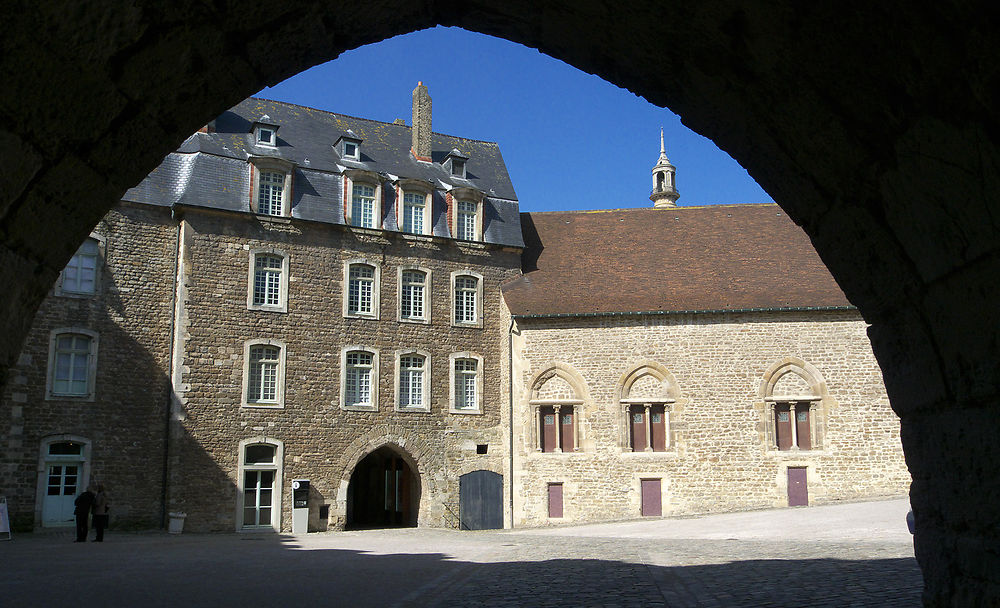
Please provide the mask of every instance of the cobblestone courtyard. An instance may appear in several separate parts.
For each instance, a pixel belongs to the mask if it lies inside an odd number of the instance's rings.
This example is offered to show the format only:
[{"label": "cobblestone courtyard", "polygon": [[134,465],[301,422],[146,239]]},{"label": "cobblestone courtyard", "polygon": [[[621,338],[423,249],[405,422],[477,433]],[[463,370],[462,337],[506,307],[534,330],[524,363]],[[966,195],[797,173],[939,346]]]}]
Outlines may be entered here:
[{"label": "cobblestone courtyard", "polygon": [[387,530],[299,535],[223,535],[109,534],[106,543],[72,544],[70,533],[21,535],[0,544],[5,573],[0,588],[4,606],[258,606],[262,605],[391,606],[492,606],[678,607],[701,606],[919,606],[922,581],[903,518],[908,507],[905,499],[689,518],[516,531],[466,532],[424,529]]}]

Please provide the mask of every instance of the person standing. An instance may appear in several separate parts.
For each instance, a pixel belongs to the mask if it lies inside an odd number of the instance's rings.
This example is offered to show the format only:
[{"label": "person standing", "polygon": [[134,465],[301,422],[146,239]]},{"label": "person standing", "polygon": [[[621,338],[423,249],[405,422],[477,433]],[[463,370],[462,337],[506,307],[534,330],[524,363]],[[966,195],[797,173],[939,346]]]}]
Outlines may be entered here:
[{"label": "person standing", "polygon": [[74,512],[76,520],[76,526],[77,536],[74,542],[86,542],[88,533],[88,521],[95,499],[95,495],[93,491],[93,486],[89,485],[74,501],[75,508]]},{"label": "person standing", "polygon": [[98,483],[96,487],[96,493],[93,504],[93,524],[96,534],[95,542],[103,542],[104,531],[108,523],[108,513],[109,503],[103,483]]}]

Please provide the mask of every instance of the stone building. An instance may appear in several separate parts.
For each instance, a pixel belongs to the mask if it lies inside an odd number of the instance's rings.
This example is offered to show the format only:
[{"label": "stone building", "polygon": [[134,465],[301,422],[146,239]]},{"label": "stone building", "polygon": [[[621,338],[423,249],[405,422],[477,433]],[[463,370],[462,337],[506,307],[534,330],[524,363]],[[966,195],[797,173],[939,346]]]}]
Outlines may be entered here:
[{"label": "stone building", "polygon": [[522,214],[497,144],[432,133],[430,97],[422,83],[414,90],[412,124],[384,123],[258,99],[247,99],[190,137],[96,226],[46,299],[2,396],[0,435],[7,449],[0,484],[18,528],[60,526],[72,519],[72,498],[91,480],[111,487],[113,526],[161,526],[169,513],[184,513],[186,531],[310,530],[407,525],[490,527],[736,509],[902,493],[908,483],[897,428],[860,320],[799,230],[773,204],[678,209],[674,169],[662,148],[654,173],[653,208],[603,212]]},{"label": "stone building", "polygon": [[678,207],[525,214],[524,275],[505,286],[504,295],[515,323],[512,343],[514,412],[514,526],[783,506],[906,493],[910,479],[900,449],[898,418],[892,413],[866,334],[866,324],[845,298],[801,232],[776,205]]}]

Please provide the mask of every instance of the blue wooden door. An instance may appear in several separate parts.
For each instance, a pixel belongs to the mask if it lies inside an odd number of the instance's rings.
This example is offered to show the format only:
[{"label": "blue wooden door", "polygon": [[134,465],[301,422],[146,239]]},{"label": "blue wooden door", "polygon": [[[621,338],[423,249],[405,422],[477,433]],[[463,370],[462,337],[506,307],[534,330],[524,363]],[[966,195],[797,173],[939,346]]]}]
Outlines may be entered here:
[{"label": "blue wooden door", "polygon": [[468,473],[460,477],[460,507],[461,529],[475,530],[488,529],[501,529],[503,525],[503,477],[497,473],[485,470],[480,470]]}]

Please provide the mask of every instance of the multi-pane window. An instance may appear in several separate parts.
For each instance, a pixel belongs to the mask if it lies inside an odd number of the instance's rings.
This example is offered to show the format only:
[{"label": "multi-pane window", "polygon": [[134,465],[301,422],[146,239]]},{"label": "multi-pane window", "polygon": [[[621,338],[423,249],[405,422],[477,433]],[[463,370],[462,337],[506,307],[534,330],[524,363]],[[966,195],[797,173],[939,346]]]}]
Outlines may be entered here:
[{"label": "multi-pane window", "polygon": [[456,324],[471,323],[477,323],[477,305],[478,281],[476,277],[465,275],[461,275],[454,278],[454,313],[455,317],[454,321]]},{"label": "multi-pane window", "polygon": [[349,266],[348,279],[348,303],[347,310],[348,314],[365,315],[374,315],[375,267],[365,264],[353,264]]},{"label": "multi-pane window", "polygon": [[276,171],[260,171],[259,175],[258,188],[257,213],[262,215],[281,216],[284,214],[284,189],[286,176],[284,173]]},{"label": "multi-pane window", "polygon": [[425,407],[423,396],[424,392],[425,357],[415,354],[401,356],[399,360],[399,407]]},{"label": "multi-pane window", "polygon": [[458,201],[456,205],[456,238],[462,240],[476,240],[476,236],[477,203],[468,201]]},{"label": "multi-pane window", "polygon": [[810,416],[811,408],[809,402],[780,402],[774,404],[775,435],[778,450],[789,450],[794,448],[802,450],[808,450],[812,449]]},{"label": "multi-pane window", "polygon": [[277,255],[265,254],[257,254],[255,258],[254,267],[252,304],[256,306],[281,306],[281,297],[283,262],[283,258]]},{"label": "multi-pane window", "polygon": [[669,410],[664,403],[631,404],[628,410],[629,422],[628,433],[629,447],[635,452],[661,452],[666,451],[669,441]]},{"label": "multi-pane window", "polygon": [[401,273],[400,315],[401,319],[425,319],[426,274],[420,271],[408,270]]},{"label": "multi-pane window", "polygon": [[95,294],[97,269],[99,254],[99,245],[96,239],[88,238],[80,247],[68,263],[63,272],[61,287],[63,292],[79,294]]},{"label": "multi-pane window", "polygon": [[355,184],[353,188],[351,224],[358,227],[371,228],[375,228],[375,188],[367,184]]},{"label": "multi-pane window", "polygon": [[373,369],[373,354],[365,351],[351,351],[346,354],[344,397],[346,407],[369,407],[373,406],[372,395]]},{"label": "multi-pane window", "polygon": [[249,354],[247,388],[247,403],[278,403],[279,391],[278,391],[280,356],[280,347],[267,345],[255,345],[250,347]]},{"label": "multi-pane window", "polygon": [[424,216],[426,201],[425,195],[421,193],[417,193],[405,192],[403,198],[403,231],[415,234],[425,234],[424,221]]},{"label": "multi-pane window", "polygon": [[470,358],[459,358],[454,360],[454,407],[459,410],[478,409],[477,381],[478,375],[478,360]]},{"label": "multi-pane window", "polygon": [[571,405],[541,406],[538,411],[539,423],[541,430],[539,434],[541,452],[573,452],[577,447],[575,416],[575,407]]},{"label": "multi-pane window", "polygon": [[85,396],[91,394],[91,362],[93,339],[89,336],[78,334],[58,334],[55,339],[55,347],[52,380],[52,394],[68,396]]}]

